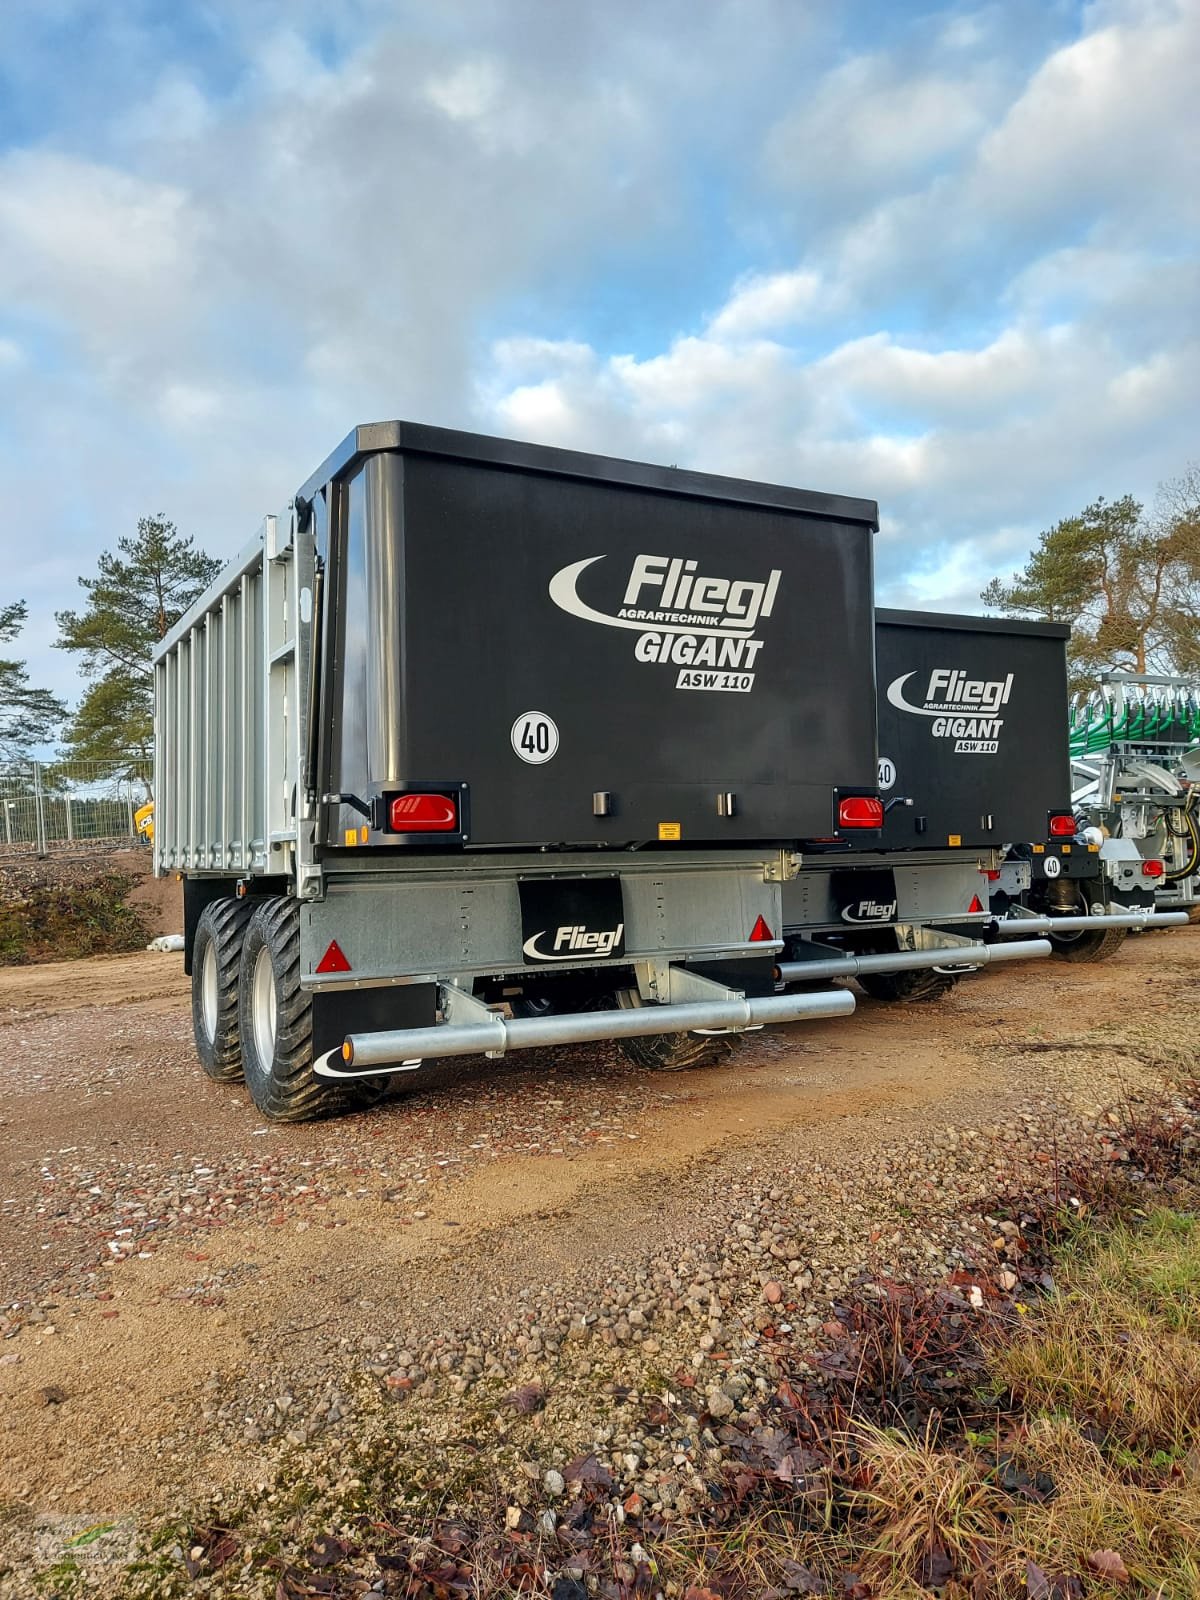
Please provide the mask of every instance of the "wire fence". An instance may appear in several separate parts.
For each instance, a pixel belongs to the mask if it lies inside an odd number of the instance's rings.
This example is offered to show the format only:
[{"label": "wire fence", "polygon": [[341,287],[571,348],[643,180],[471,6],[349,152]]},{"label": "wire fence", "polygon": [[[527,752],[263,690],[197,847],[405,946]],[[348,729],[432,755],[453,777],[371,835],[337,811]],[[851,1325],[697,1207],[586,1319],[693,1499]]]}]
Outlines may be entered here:
[{"label": "wire fence", "polygon": [[46,854],[82,843],[139,839],[137,813],[152,798],[151,767],[138,757],[118,763],[86,761],[28,762],[0,765],[0,812],[2,816],[0,852]]}]

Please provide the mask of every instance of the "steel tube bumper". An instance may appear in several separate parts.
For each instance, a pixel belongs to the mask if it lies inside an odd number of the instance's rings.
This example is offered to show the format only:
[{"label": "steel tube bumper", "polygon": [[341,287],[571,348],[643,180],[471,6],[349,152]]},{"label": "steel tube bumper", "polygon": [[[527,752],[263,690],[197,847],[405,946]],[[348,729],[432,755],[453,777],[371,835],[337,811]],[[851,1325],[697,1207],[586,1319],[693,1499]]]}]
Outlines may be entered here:
[{"label": "steel tube bumper", "polygon": [[400,1072],[423,1059],[477,1054],[500,1055],[512,1050],[697,1030],[739,1030],[782,1022],[847,1015],[855,1010],[854,996],[847,990],[819,993],[751,997],[511,1019],[491,1012],[486,1020],[348,1035],[349,1063],[337,1049],[317,1059],[314,1069],[319,1077],[345,1080],[359,1076],[371,1068]]},{"label": "steel tube bumper", "polygon": [[861,973],[888,973],[936,968],[976,967],[1014,959],[1026,959],[1051,955],[1052,947],[1047,939],[1032,939],[1018,946],[1000,946],[974,943],[931,949],[856,956],[852,955],[778,963],[777,970],[783,982],[791,982],[856,976]]},{"label": "steel tube bumper", "polygon": [[1190,919],[1186,912],[1142,912],[1130,911],[1122,913],[1052,917],[1032,915],[1001,919],[996,924],[996,931],[1004,938],[1020,937],[1026,933],[1047,933],[1084,931],[1095,928],[1160,928],[1186,925]]}]

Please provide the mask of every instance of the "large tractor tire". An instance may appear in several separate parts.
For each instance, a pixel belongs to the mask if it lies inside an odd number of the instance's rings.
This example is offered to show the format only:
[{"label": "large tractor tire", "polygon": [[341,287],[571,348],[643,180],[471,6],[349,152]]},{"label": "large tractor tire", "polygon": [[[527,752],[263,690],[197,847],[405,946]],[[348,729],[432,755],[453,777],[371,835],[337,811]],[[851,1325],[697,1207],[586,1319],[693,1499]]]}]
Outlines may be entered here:
[{"label": "large tractor tire", "polygon": [[909,1003],[938,1001],[945,997],[959,981],[959,974],[943,972],[930,968],[889,973],[869,973],[857,975],[855,980],[868,996],[877,1000],[896,1003]]},{"label": "large tractor tire", "polygon": [[1065,961],[1078,964],[1099,962],[1108,959],[1116,953],[1124,943],[1128,930],[1124,928],[1099,928],[1092,930],[1080,930],[1075,933],[1049,934],[1054,955]]},{"label": "large tractor tire", "polygon": [[348,1083],[325,1083],[313,1071],[311,995],[300,986],[300,913],[295,900],[273,898],[260,901],[246,931],[242,949],[239,983],[240,1032],[245,1082],[255,1105],[263,1115],[277,1122],[297,1122],[366,1109],[378,1102],[388,1090],[388,1078],[375,1076]]},{"label": "large tractor tire", "polygon": [[244,933],[254,911],[254,902],[230,897],[212,901],[202,912],[196,931],[192,957],[192,1017],[196,1052],[206,1074],[217,1083],[239,1082],[243,1075],[238,996],[240,962]]},{"label": "large tractor tire", "polygon": [[[676,1033],[634,1036],[617,1040],[622,1052],[637,1066],[650,1071],[675,1072],[713,1065],[729,1058],[742,1039],[739,1034]],[[621,1009],[638,1009],[644,1004],[636,990],[629,989],[618,992],[617,999]]]}]

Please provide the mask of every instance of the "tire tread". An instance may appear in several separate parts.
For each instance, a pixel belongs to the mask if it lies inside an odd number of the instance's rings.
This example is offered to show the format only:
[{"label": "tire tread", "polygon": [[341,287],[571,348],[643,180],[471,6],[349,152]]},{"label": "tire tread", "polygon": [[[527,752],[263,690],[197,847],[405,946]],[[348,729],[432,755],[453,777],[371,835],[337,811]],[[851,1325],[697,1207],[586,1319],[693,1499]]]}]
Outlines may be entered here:
[{"label": "tire tread", "polygon": [[[378,1077],[347,1084],[323,1083],[313,1072],[311,996],[300,986],[300,908],[294,900],[275,897],[260,902],[245,939],[242,976],[241,1029],[243,1054],[251,1061],[246,1083],[257,1108],[270,1119],[281,1123],[314,1120],[369,1108],[381,1099],[389,1087],[387,1079]],[[274,1059],[263,1072],[257,1060],[252,1023],[252,963],[263,945],[269,949],[276,983],[276,1045]]]},{"label": "tire tread", "polygon": [[[253,904],[243,899],[225,897],[211,902],[202,913],[197,930],[192,962],[193,1029],[197,1053],[205,1072],[213,1081],[227,1083],[240,1081],[243,1076],[238,994],[241,951],[246,928],[253,913]],[[210,941],[215,945],[217,959],[217,1010],[216,1035],[210,1046],[201,1024],[204,950]]]},{"label": "tire tread", "polygon": [[928,1003],[942,1000],[958,983],[960,975],[940,972],[932,968],[888,973],[870,973],[857,975],[855,980],[868,996],[881,1001],[897,1003]]}]

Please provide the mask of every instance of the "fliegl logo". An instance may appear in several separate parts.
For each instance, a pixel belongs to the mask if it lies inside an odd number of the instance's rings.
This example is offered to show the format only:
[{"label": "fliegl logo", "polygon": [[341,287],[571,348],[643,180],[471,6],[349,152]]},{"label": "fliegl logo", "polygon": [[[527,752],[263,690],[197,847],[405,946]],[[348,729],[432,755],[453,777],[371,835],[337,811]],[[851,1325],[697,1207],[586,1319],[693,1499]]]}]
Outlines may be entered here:
[{"label": "fliegl logo", "polygon": [[906,696],[906,686],[919,675],[914,671],[895,678],[887,689],[888,702],[902,711],[932,719],[930,731],[933,738],[954,739],[954,753],[975,754],[995,754],[1005,720],[999,714],[1009,701],[1014,681],[1014,673],[993,680],[973,679],[965,671],[954,668],[937,668],[930,672],[923,703],[915,703]]},{"label": "fliegl logo", "polygon": [[[609,957],[620,948],[625,924],[619,923],[614,930],[589,930],[583,923],[560,926],[553,930],[542,930],[525,940],[523,946],[524,953],[531,959],[545,961],[578,959],[583,956],[602,958]],[[550,939],[550,947],[545,949],[545,941]]]},{"label": "fliegl logo", "polygon": [[761,626],[772,615],[783,574],[774,568],[765,579],[734,578],[700,574],[697,560],[641,552],[633,558],[620,606],[610,612],[597,609],[579,596],[579,580],[607,556],[593,556],[572,563],[555,573],[549,584],[549,597],[562,611],[591,623],[637,632],[633,654],[639,662],[678,666],[676,689],[750,692],[754,686],[757,658],[764,645]]},{"label": "fliegl logo", "polygon": [[870,897],[842,909],[841,916],[842,920],[849,923],[884,922],[892,920],[896,914],[898,902],[894,899],[888,903]]}]

